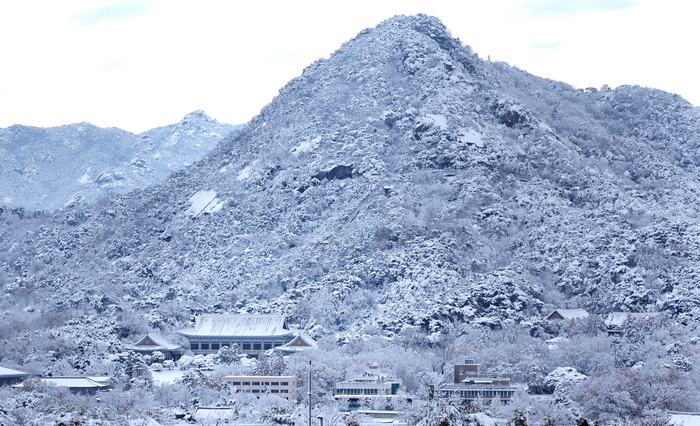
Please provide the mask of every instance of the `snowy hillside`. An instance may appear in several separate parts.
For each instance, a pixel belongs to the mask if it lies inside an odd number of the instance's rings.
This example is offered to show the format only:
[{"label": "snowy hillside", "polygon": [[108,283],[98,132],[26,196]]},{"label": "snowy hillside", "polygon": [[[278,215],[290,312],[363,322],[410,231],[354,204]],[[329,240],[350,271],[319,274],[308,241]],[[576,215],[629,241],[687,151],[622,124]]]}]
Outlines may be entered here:
[{"label": "snowy hillside", "polygon": [[[136,135],[82,124],[47,130],[15,126],[2,131],[2,176],[16,176],[18,190],[50,195],[63,189],[39,183],[63,178],[52,164],[82,154],[94,162],[90,169],[75,167],[65,184],[69,196],[86,187],[105,186],[112,193],[92,204],[69,203],[62,211],[33,212],[7,202],[0,210],[0,360],[8,367],[43,375],[112,374],[120,386],[89,410],[127,417],[205,404],[226,405],[235,397],[243,419],[255,423],[300,421],[303,405],[278,410],[239,397],[219,381],[187,373],[181,383],[155,391],[149,375],[131,374],[140,361],[123,346],[153,329],[172,340],[201,313],[271,313],[287,315],[289,327],[302,329],[319,341],[318,350],[289,357],[283,372],[299,376],[301,389],[311,359],[318,401],[331,401],[334,384],[376,361],[402,380],[409,395],[427,395],[427,385],[451,380],[452,365],[472,357],[492,371],[512,371],[516,381],[550,397],[518,400],[506,408],[539,424],[573,424],[580,415],[609,424],[665,424],[666,410],[698,411],[700,280],[700,111],[678,96],[650,88],[622,86],[612,90],[581,89],[529,74],[507,64],[485,61],[452,36],[436,17],[397,16],[362,32],[330,56],[309,66],[248,124],[223,139],[207,156],[154,185],[115,195],[141,176],[152,176],[185,159],[201,143],[227,133],[199,112],[189,115],[180,124]],[[48,391],[0,394],[0,416],[19,418],[29,409],[53,419],[66,403]],[[476,423],[473,411],[460,414],[453,400],[431,403],[415,398],[410,423],[424,426]],[[601,315],[611,311],[664,312],[629,321],[625,335],[609,336]],[[585,308],[591,315],[578,321],[543,321],[554,307]],[[36,140],[44,134],[39,156],[7,148],[8,142]],[[222,361],[214,375],[253,371],[251,366]],[[101,145],[116,162],[97,167]],[[487,413],[503,419],[511,415],[494,404]],[[441,420],[447,412],[470,421]]]},{"label": "snowy hillside", "polygon": [[[663,310],[686,323],[699,317],[700,251],[698,153],[700,117],[697,110],[679,96],[652,89],[624,86],[611,91],[583,90],[532,75],[503,63],[486,62],[449,34],[437,18],[395,17],[357,35],[327,59],[319,60],[286,85],[249,125],[220,142],[213,153],[158,185],[53,214],[28,214],[6,207],[1,216],[0,250],[5,309],[21,309],[32,303],[47,312],[73,308],[114,317],[127,308],[156,328],[180,327],[200,312],[279,312],[316,336],[393,335],[412,325],[433,333],[458,320],[495,328],[508,321],[527,322],[535,334],[543,331],[538,319],[553,306],[583,307],[592,312]],[[143,146],[164,132],[142,134]],[[144,148],[142,157],[151,170],[153,156]],[[95,183],[101,174],[88,172],[89,181]]]},{"label": "snowy hillside", "polygon": [[137,135],[115,128],[104,129],[85,123],[74,124],[51,128],[40,128],[17,125],[0,130],[0,203],[14,207],[20,207],[31,210],[56,210],[83,202],[94,201],[107,194],[121,193],[155,184],[161,181],[172,172],[187,166],[201,158],[213,148],[219,140],[230,133],[235,126],[219,123],[200,111],[194,111],[176,124],[150,130]]}]

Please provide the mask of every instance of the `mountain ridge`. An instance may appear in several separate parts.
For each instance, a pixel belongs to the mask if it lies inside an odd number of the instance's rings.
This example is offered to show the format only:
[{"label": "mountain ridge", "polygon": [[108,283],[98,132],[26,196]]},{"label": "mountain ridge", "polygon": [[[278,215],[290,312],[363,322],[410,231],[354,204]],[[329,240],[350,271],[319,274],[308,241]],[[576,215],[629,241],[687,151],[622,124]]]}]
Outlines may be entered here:
[{"label": "mountain ridge", "polygon": [[116,128],[101,128],[88,123],[77,123],[49,128],[15,125],[0,130],[0,158],[4,167],[0,168],[0,195],[4,203],[29,209],[57,209],[93,200],[112,192],[125,192],[132,189],[157,183],[174,170],[188,166],[191,161],[198,159],[215,146],[216,141],[233,130],[235,126],[219,123],[199,110],[188,114],[178,123],[135,134]]},{"label": "mountain ridge", "polygon": [[497,328],[511,322],[530,324],[534,335],[546,333],[540,317],[553,306],[584,307],[594,312],[666,310],[682,323],[696,321],[700,298],[694,281],[700,270],[700,229],[694,223],[699,210],[697,169],[700,120],[696,109],[676,95],[627,85],[608,91],[579,90],[561,82],[540,78],[508,65],[483,60],[454,38],[435,17],[398,16],[361,32],[326,59],[318,60],[287,85],[248,125],[221,141],[206,157],[155,186],[112,197],[94,205],[22,219],[8,209],[2,213],[4,292],[21,295],[29,282],[35,283],[27,300],[49,293],[56,297],[45,310],[77,309],[118,318],[126,310],[147,319],[151,327],[167,330],[182,326],[202,312],[282,313],[315,336],[397,335],[411,326],[440,334],[460,320]]}]

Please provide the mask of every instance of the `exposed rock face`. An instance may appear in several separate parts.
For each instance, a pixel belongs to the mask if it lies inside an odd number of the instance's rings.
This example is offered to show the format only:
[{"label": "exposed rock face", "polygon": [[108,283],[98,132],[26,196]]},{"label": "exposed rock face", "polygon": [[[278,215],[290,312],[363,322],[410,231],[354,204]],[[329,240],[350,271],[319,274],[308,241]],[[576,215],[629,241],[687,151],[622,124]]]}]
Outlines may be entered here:
[{"label": "exposed rock face", "polygon": [[[19,212],[3,211],[0,244],[6,293],[19,293],[30,280],[39,295],[52,295],[49,310],[68,306],[112,312],[115,302],[102,302],[101,293],[174,322],[166,307],[176,302],[188,312],[274,312],[288,314],[293,322],[320,332],[392,334],[411,324],[434,332],[459,319],[497,328],[505,321],[532,321],[556,304],[568,303],[594,311],[666,309],[682,321],[692,321],[700,315],[700,265],[698,111],[680,97],[657,90],[624,86],[613,91],[585,92],[560,82],[539,78],[503,63],[484,62],[451,35],[436,18],[398,16],[360,33],[328,58],[314,63],[286,86],[249,124],[222,141],[211,154],[157,186],[57,214],[19,218]],[[195,215],[190,213],[197,193],[213,199]]]},{"label": "exposed rock face", "polygon": [[115,128],[100,128],[87,123],[82,123],[50,128],[40,128],[16,125],[0,130],[0,203],[32,210],[54,210],[92,201],[109,194],[121,193],[159,183],[171,173],[189,165],[200,159],[215,147],[217,142],[231,132],[236,126],[219,123],[200,111],[193,111],[177,124],[149,130],[138,135]]}]

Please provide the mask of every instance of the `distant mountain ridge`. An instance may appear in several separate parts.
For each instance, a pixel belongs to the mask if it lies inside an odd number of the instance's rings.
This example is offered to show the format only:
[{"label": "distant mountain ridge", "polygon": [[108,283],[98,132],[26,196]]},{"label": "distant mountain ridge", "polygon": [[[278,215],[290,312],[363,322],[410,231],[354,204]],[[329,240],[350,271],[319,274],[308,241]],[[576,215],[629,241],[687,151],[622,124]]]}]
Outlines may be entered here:
[{"label": "distant mountain ridge", "polygon": [[93,201],[104,195],[119,193],[156,184],[173,172],[194,163],[215,147],[216,143],[231,132],[236,126],[220,123],[200,110],[188,114],[178,123],[135,134],[116,128],[101,128],[85,122],[50,128],[44,128],[16,125],[0,130],[0,203],[30,210],[56,210],[84,202]]}]

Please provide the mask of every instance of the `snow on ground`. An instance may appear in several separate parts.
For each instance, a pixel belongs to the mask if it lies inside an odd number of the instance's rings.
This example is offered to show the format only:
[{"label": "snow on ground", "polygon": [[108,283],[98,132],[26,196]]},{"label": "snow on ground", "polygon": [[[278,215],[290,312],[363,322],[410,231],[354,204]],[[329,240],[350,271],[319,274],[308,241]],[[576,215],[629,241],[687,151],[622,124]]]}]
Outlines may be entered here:
[{"label": "snow on ground", "polygon": [[91,182],[91,180],[89,174],[91,168],[89,167],[88,167],[84,175],[79,179],[79,183],[82,184],[86,184]]},{"label": "snow on ground", "polygon": [[185,212],[192,217],[197,217],[203,213],[212,213],[221,210],[223,207],[223,202],[216,198],[217,193],[211,190],[209,191],[199,191],[193,195],[190,199],[191,206]]},{"label": "snow on ground", "polygon": [[159,423],[153,419],[138,419],[136,420],[129,420],[129,426],[160,426],[160,423]]},{"label": "snow on ground", "polygon": [[159,371],[151,370],[150,369],[154,382],[162,384],[173,384],[177,380],[181,378],[191,370],[171,369],[172,370],[164,369]]},{"label": "snow on ground", "polygon": [[298,155],[305,152],[309,152],[315,150],[318,146],[322,139],[320,136],[318,136],[310,140],[308,139],[303,140],[302,142],[291,149],[290,152],[295,155]]},{"label": "snow on ground", "polygon": [[248,166],[247,166],[238,174],[237,179],[237,180],[242,181],[246,179],[250,176],[251,170],[251,165]]},{"label": "snow on ground", "polygon": [[679,426],[700,426],[700,413],[673,413],[670,417],[669,424]]},{"label": "snow on ground", "polygon": [[434,124],[439,128],[442,130],[446,130],[447,128],[447,120],[445,116],[437,114],[427,114],[427,118],[428,117],[433,120]]},{"label": "snow on ground", "polygon": [[475,145],[480,148],[484,147],[484,143],[480,135],[472,129],[460,129],[460,141],[464,143]]}]

